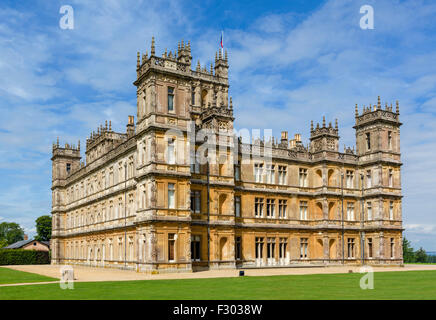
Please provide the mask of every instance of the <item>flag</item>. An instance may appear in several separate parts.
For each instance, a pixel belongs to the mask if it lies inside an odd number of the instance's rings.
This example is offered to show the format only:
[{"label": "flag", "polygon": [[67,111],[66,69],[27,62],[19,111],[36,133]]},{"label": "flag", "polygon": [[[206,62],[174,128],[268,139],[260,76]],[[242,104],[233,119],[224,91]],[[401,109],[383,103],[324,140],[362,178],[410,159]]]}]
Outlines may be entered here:
[{"label": "flag", "polygon": [[222,50],[223,48],[223,32],[221,32],[221,37],[220,44]]}]

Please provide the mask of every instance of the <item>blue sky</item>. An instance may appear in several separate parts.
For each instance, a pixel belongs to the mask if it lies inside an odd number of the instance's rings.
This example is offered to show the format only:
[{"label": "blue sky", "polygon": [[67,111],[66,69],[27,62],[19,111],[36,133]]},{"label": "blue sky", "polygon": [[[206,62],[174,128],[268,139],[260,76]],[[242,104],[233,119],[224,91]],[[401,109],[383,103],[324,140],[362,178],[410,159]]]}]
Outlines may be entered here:
[{"label": "blue sky", "polygon": [[[237,128],[272,128],[275,136],[287,129],[290,134],[301,133],[305,144],[308,140],[310,120],[321,121],[324,114],[328,122],[338,118],[342,145],[354,146],[354,105],[373,105],[380,94],[382,103],[400,101],[401,134],[403,199],[403,218],[407,236],[415,247],[421,246],[430,251],[436,251],[436,207],[433,203],[436,197],[436,87],[436,4],[432,1],[343,1],[313,1],[303,0],[266,2],[262,1],[64,1],[2,1],[0,6],[0,221],[19,222],[31,236],[35,233],[34,219],[51,211],[51,144],[60,135],[62,143],[82,141],[105,120],[112,120],[114,129],[124,131],[128,114],[136,115],[135,88],[132,84],[136,75],[136,52],[149,50],[151,35],[156,37],[157,52],[176,49],[178,40],[190,40],[194,62],[210,65],[218,48],[220,31],[224,30],[224,44],[229,52],[231,94],[233,98]],[[73,6],[75,23],[73,31],[59,28],[59,7],[66,4]],[[359,28],[360,7],[365,4],[374,6],[374,30],[363,30]]]}]

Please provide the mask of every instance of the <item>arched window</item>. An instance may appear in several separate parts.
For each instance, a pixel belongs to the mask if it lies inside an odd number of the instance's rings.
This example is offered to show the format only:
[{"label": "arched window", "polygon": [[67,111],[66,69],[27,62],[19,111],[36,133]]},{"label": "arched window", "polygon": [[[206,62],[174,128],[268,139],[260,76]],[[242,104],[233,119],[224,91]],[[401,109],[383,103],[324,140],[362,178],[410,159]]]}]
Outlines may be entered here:
[{"label": "arched window", "polygon": [[202,107],[206,107],[207,103],[207,90],[202,90],[201,97],[201,103]]}]

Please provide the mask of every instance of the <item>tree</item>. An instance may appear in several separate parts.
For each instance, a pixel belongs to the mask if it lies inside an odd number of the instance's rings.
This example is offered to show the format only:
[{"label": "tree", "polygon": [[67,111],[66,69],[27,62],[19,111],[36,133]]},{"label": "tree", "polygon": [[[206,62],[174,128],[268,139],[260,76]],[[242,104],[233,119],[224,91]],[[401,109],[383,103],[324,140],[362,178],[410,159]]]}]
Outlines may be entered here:
[{"label": "tree", "polygon": [[405,263],[411,263],[416,261],[414,250],[411,246],[411,242],[404,237],[403,238],[403,259]]},{"label": "tree", "polygon": [[2,240],[6,241],[7,245],[9,245],[16,242],[24,239],[24,231],[19,225],[19,224],[11,222],[12,223],[4,222],[0,224],[0,241]]},{"label": "tree", "polygon": [[48,241],[51,239],[52,227],[52,220],[51,216],[47,215],[43,215],[36,219],[36,226],[37,236],[34,238],[39,241]]},{"label": "tree", "polygon": [[416,262],[425,263],[427,262],[427,255],[424,249],[421,247],[420,249],[415,252],[416,260]]},{"label": "tree", "polygon": [[0,239],[0,249],[7,246],[8,244],[6,239]]}]

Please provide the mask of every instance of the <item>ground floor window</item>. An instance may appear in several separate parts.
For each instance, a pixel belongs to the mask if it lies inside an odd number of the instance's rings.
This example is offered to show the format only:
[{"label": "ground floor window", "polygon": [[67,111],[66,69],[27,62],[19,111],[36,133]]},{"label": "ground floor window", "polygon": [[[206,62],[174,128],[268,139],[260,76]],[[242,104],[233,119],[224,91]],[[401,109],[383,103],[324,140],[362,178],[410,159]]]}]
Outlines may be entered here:
[{"label": "ground floor window", "polygon": [[286,258],[287,244],[287,238],[280,238],[279,241],[279,258],[282,259]]},{"label": "ground floor window", "polygon": [[169,234],[168,235],[168,260],[170,261],[174,261],[175,259],[175,234],[171,233]]},{"label": "ground floor window", "polygon": [[275,251],[276,239],[274,238],[268,238],[267,241],[267,258],[270,259],[274,259],[275,257]]},{"label": "ground floor window", "polygon": [[262,259],[263,257],[263,252],[264,238],[262,237],[256,237],[255,240],[256,258],[257,259]]},{"label": "ground floor window", "polygon": [[353,238],[348,238],[347,243],[347,257],[350,258],[354,258],[355,256],[355,239]]},{"label": "ground floor window", "polygon": [[300,241],[300,258],[302,259],[306,259],[308,256],[308,238],[301,238]]},{"label": "ground floor window", "polygon": [[367,243],[368,241],[368,258],[373,258],[373,243],[372,238],[368,238]]},{"label": "ground floor window", "polygon": [[192,235],[191,238],[191,260],[194,261],[200,261],[201,259],[201,240],[200,242],[201,236],[199,235]]},{"label": "ground floor window", "polygon": [[390,241],[390,257],[393,258],[394,258],[394,238],[391,238]]},{"label": "ground floor window", "polygon": [[242,238],[240,237],[236,237],[235,240],[235,259],[237,260],[241,260],[242,258]]}]

